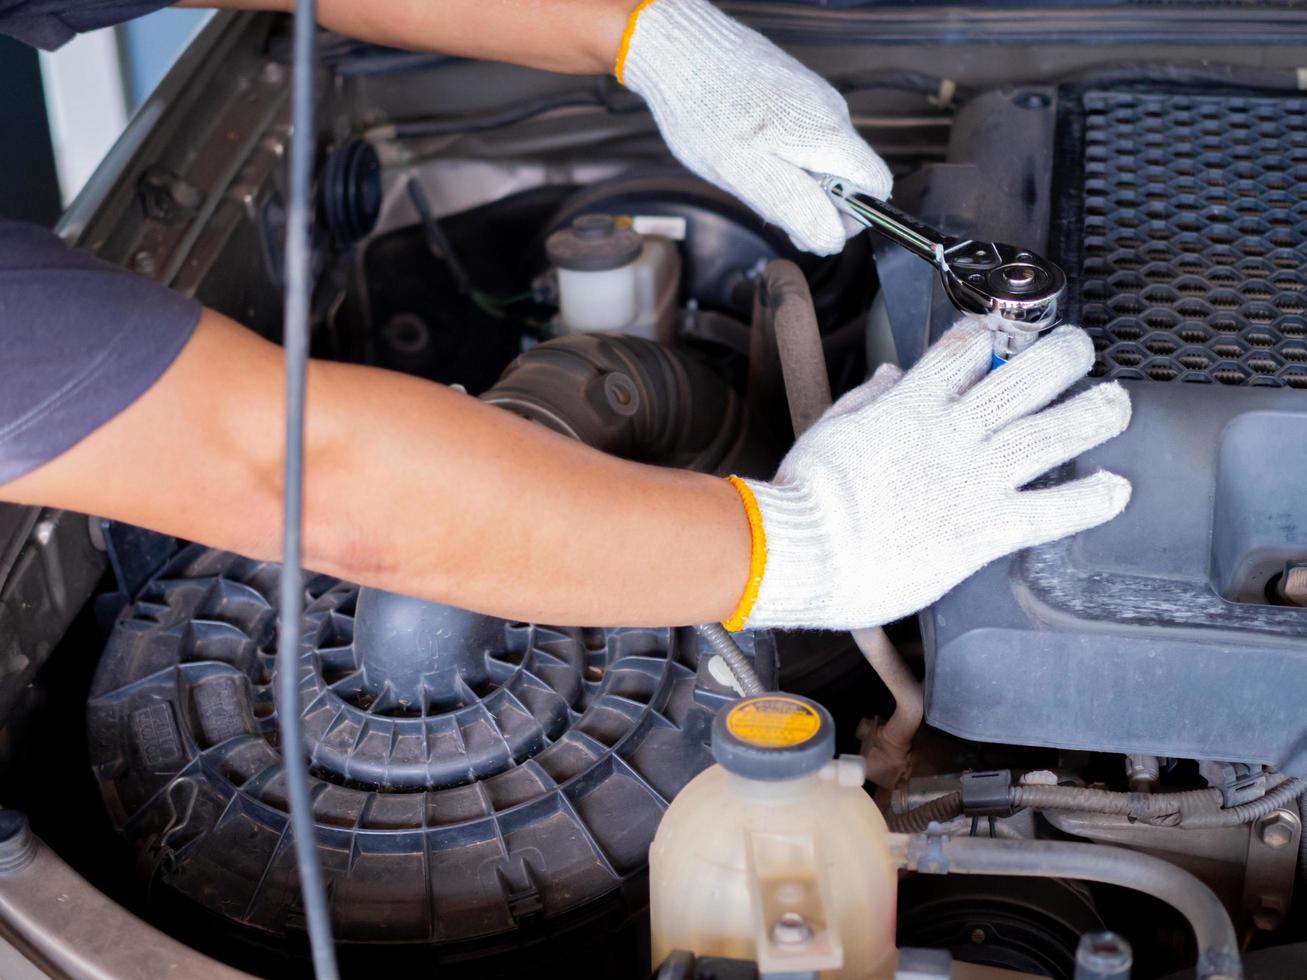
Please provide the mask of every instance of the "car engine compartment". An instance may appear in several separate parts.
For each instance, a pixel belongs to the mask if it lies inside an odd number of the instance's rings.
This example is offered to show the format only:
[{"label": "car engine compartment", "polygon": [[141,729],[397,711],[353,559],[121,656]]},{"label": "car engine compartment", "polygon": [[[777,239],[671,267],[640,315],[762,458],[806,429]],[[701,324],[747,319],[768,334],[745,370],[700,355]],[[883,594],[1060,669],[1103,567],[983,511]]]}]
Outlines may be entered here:
[{"label": "car engine compartment", "polygon": [[[941,24],[918,12],[794,9],[784,4],[731,7],[819,70],[849,99],[854,123],[895,170],[894,204],[951,234],[1020,243],[1056,260],[1069,276],[1067,321],[1085,326],[1099,351],[1094,376],[1124,380],[1135,410],[1127,432],[1042,480],[1112,469],[1135,485],[1129,509],[1108,525],[989,564],[919,616],[890,625],[881,648],[846,634],[744,631],[736,639],[766,687],[814,698],[833,714],[838,751],[863,758],[870,792],[895,832],[1024,842],[1081,841],[1160,858],[1197,876],[1222,902],[1243,946],[1247,976],[1293,976],[1307,970],[1301,784],[1307,772],[1307,259],[1307,101],[1297,91],[1307,31],[1250,13],[1217,49],[1183,14],[1123,8],[1119,25],[1052,13],[1045,28],[994,41],[995,23],[974,10]],[[614,455],[709,473],[770,476],[827,378],[835,398],[887,361],[909,367],[958,316],[929,265],[865,231],[829,259],[800,253],[738,202],[675,164],[638,98],[615,84],[322,39],[313,356],[396,369],[449,385]],[[300,688],[318,846],[345,975],[428,968],[449,976],[649,976],[648,850],[667,805],[706,766],[713,718],[739,696],[729,672],[696,630],[512,623],[312,574],[306,577]],[[70,945],[119,946],[116,975],[158,975],[132,956],[198,956],[176,975],[209,975],[212,959],[255,976],[310,976],[272,694],[278,567],[79,514],[0,506],[0,915],[27,923],[15,936],[67,975],[80,975]],[[267,14],[217,16],[135,122],[62,226],[67,237],[278,339],[285,230],[286,23]],[[1082,935],[1107,929],[1129,941],[1135,978],[1189,975],[1197,954],[1183,918],[1156,898],[1102,881],[920,873],[899,878],[897,946],[948,951],[955,963],[1071,980]],[[60,894],[9,882],[32,862]]]}]

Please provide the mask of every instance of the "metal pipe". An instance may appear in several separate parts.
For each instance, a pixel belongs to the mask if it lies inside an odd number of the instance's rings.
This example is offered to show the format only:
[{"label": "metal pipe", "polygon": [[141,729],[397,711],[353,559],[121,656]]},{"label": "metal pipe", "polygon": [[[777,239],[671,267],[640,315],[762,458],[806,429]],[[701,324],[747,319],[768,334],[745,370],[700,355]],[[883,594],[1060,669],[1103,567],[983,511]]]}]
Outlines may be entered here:
[{"label": "metal pipe", "polygon": [[1175,908],[1191,925],[1198,949],[1197,976],[1202,980],[1240,980],[1243,976],[1237,935],[1222,903],[1209,888],[1189,872],[1156,857],[1131,850],[1094,844],[1056,841],[1017,841],[924,834],[893,840],[903,867],[925,873],[946,873],[1077,879],[1125,887],[1151,895]]},{"label": "metal pipe", "polygon": [[74,980],[138,980],[143,977],[202,978],[206,980],[255,980],[250,975],[219,963],[149,925],[88,883],[30,830],[25,817],[5,809],[0,816],[0,939],[16,947],[46,975]]}]

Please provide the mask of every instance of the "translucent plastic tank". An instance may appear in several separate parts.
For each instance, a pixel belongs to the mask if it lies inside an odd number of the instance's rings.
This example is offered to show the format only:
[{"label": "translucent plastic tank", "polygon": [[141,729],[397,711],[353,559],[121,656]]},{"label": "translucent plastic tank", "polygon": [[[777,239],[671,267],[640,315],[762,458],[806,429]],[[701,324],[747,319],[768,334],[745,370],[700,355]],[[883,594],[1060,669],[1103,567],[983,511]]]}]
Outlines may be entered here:
[{"label": "translucent plastic tank", "polygon": [[659,827],[650,854],[653,966],[659,965],[672,951],[683,948],[695,954],[757,960],[761,973],[817,970],[822,978],[880,978],[894,975],[897,875],[888,849],[886,821],[862,787],[861,760],[834,759],[833,725],[828,713],[813,701],[791,695],[769,694],[742,700],[717,716],[713,733],[714,765],[692,780],[673,801]]},{"label": "translucent plastic tank", "polygon": [[560,314],[557,326],[563,331],[574,333],[604,331],[621,332],[665,343],[674,341],[681,261],[674,241],[657,235],[642,236],[631,228],[631,219],[602,214],[587,214],[575,219],[572,225],[549,236],[545,249],[558,274]]}]

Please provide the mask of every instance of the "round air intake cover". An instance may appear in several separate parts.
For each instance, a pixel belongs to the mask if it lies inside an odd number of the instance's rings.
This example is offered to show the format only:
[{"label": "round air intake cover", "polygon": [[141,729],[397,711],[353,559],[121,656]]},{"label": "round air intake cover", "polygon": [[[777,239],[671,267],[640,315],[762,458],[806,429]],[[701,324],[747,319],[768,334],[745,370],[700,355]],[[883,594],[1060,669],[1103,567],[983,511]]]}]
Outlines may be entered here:
[{"label": "round air intake cover", "polygon": [[[512,623],[318,577],[308,580],[299,690],[310,761],[317,836],[338,940],[449,943],[512,933],[527,921],[552,921],[602,901],[625,902],[640,890],[623,887],[645,870],[647,848],[669,799],[708,763],[712,708],[695,700],[696,648],[691,631],[636,629],[581,630]],[[146,857],[156,880],[237,923],[280,935],[302,931],[273,695],[277,566],[192,546],[179,553],[117,622],[99,666],[89,701],[90,756],[113,821]]]}]

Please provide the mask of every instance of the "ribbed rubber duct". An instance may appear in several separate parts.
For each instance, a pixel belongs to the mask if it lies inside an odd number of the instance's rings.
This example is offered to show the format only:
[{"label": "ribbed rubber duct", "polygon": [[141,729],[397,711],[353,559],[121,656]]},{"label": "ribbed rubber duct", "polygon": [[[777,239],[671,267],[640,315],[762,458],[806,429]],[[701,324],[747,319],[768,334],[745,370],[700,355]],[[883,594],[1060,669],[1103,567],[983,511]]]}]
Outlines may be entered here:
[{"label": "ribbed rubber duct", "polygon": [[747,415],[741,398],[702,361],[682,352],[642,338],[604,334],[583,334],[554,339],[530,349],[512,362],[495,385],[480,396],[484,400],[605,452],[633,460],[712,473],[746,472],[754,460]]}]

